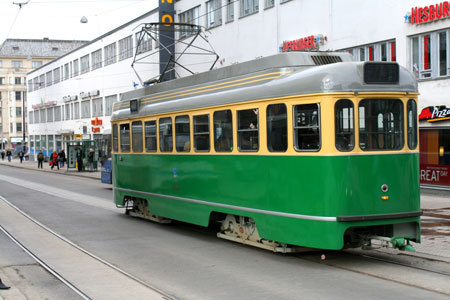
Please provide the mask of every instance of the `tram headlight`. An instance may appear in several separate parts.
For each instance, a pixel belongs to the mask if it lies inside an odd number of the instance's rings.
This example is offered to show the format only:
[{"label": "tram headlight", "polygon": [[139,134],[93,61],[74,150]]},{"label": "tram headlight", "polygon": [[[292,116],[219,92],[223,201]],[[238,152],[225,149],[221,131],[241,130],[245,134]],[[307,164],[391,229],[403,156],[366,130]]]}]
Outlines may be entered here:
[{"label": "tram headlight", "polygon": [[334,82],[331,76],[329,75],[325,76],[322,80],[323,91],[324,90],[331,90],[333,88],[334,84]]}]

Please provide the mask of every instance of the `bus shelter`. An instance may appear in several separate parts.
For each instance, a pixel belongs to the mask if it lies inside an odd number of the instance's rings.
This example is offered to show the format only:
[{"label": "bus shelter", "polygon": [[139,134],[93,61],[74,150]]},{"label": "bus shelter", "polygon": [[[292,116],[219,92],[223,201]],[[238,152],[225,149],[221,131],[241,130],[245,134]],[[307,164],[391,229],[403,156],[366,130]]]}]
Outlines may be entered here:
[{"label": "bus shelter", "polygon": [[80,149],[82,157],[83,165],[83,171],[89,167],[88,160],[88,154],[91,148],[94,150],[94,170],[97,170],[98,152],[96,146],[96,142],[93,140],[71,140],[66,142],[67,156],[67,169],[73,168],[78,169],[76,154],[78,149]]}]

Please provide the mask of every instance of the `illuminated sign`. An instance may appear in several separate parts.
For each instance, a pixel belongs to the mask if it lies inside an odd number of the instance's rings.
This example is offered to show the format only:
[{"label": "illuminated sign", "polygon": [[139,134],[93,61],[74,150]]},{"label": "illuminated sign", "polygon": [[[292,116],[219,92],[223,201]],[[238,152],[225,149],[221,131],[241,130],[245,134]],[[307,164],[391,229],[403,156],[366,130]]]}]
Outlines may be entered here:
[{"label": "illuminated sign", "polygon": [[433,4],[428,6],[422,7],[412,7],[411,10],[410,20],[411,24],[418,24],[430,22],[439,20],[444,18],[448,18],[450,15],[450,5],[448,1],[445,1],[438,4]]},{"label": "illuminated sign", "polygon": [[317,50],[319,49],[319,45],[322,45],[327,39],[327,37],[322,35],[318,35],[316,36],[313,35],[306,37],[295,40],[289,41],[283,41],[283,43],[281,51],[284,52],[294,51]]},{"label": "illuminated sign", "polygon": [[419,116],[419,121],[425,120],[428,122],[434,122],[438,121],[449,120],[450,118],[450,109],[447,109],[446,106],[431,106],[424,108],[421,112]]}]

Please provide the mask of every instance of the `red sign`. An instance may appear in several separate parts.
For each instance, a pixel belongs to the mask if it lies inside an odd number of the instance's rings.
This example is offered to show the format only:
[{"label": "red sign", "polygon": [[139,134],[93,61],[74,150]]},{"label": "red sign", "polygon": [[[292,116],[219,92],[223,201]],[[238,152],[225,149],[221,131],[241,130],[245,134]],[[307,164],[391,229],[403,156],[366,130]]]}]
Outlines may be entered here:
[{"label": "red sign", "polygon": [[94,120],[91,120],[91,125],[93,125],[97,126],[102,125],[102,121],[100,118],[99,120],[97,116]]},{"label": "red sign", "polygon": [[450,5],[448,1],[445,1],[438,4],[435,4],[423,7],[415,7],[411,8],[411,24],[418,24],[435,21],[440,19],[450,17]]},{"label": "red sign", "polygon": [[450,109],[447,109],[446,106],[430,106],[425,108],[421,111],[421,112],[419,116],[419,121],[424,120],[428,122],[433,122],[446,120],[450,119]]},{"label": "red sign", "polygon": [[100,127],[92,127],[92,132],[100,132]]},{"label": "red sign", "polygon": [[422,165],[421,163],[420,168],[420,183],[425,184],[439,185],[443,185],[450,186],[449,167],[450,166],[442,165]]},{"label": "red sign", "polygon": [[313,35],[311,36],[291,41],[283,41],[283,43],[282,52],[295,51],[300,51],[304,50],[317,49],[315,41],[315,37]]}]

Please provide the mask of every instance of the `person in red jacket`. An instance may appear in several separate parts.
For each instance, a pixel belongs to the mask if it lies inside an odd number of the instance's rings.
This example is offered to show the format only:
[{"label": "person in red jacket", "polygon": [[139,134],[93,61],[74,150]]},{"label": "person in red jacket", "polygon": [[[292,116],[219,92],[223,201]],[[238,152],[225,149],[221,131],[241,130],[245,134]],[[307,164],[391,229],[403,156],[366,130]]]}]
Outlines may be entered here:
[{"label": "person in red jacket", "polygon": [[58,156],[59,158],[57,151],[54,151],[52,154],[51,158],[52,160],[52,164],[51,169],[54,170],[52,169],[56,166],[59,171],[59,165]]}]

